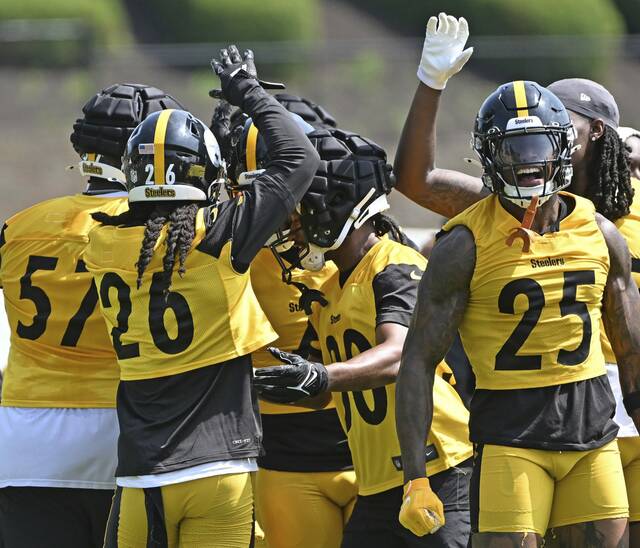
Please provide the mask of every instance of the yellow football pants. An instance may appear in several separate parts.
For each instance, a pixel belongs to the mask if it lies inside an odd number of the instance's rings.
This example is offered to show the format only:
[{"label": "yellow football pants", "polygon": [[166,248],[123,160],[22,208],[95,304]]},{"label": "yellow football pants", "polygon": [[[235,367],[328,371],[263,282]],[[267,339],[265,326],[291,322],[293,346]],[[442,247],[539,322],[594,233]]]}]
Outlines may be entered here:
[{"label": "yellow football pants", "polygon": [[617,439],[620,452],[629,502],[630,522],[635,522],[640,521],[640,437],[625,437]]},{"label": "yellow football pants", "polygon": [[239,473],[215,476],[154,488],[118,488],[114,499],[106,535],[105,548],[144,548],[151,539],[168,548],[246,548],[250,542],[253,517],[253,499],[249,473]]},{"label": "yellow football pants", "polygon": [[[535,532],[543,536],[548,528],[557,527],[590,521],[627,517],[629,513],[624,477],[618,446],[615,440],[602,447],[587,451],[552,451],[492,445],[483,446],[474,463],[473,498],[477,503],[472,505],[472,511],[477,513],[477,531],[482,532]],[[472,523],[476,519],[472,514]]]},{"label": "yellow football pants", "polygon": [[265,542],[261,545],[270,548],[339,548],[342,540],[342,531],[351,514],[357,495],[357,485],[354,471],[337,472],[285,472],[268,470],[260,468],[257,474],[256,489],[256,512],[259,523],[265,534]]}]

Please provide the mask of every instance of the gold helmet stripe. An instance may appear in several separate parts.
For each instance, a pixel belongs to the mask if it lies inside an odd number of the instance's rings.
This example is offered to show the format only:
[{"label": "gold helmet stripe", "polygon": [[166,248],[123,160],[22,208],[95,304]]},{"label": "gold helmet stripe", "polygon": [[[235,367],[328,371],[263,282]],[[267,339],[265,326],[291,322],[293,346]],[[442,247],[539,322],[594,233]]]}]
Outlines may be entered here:
[{"label": "gold helmet stripe", "polygon": [[96,161],[96,153],[87,153],[86,156],[86,160],[89,161]]},{"label": "gold helmet stripe", "polygon": [[524,81],[517,81],[513,82],[515,101],[516,102],[517,114],[518,117],[525,117],[529,116],[528,110],[528,106]]},{"label": "gold helmet stripe", "polygon": [[256,170],[257,165],[256,154],[258,131],[257,127],[252,123],[248,131],[246,147],[246,158],[247,170],[252,171]]},{"label": "gold helmet stripe", "polygon": [[154,181],[156,185],[165,184],[165,141],[167,128],[170,117],[174,109],[168,109],[162,111],[157,119],[154,136]]}]

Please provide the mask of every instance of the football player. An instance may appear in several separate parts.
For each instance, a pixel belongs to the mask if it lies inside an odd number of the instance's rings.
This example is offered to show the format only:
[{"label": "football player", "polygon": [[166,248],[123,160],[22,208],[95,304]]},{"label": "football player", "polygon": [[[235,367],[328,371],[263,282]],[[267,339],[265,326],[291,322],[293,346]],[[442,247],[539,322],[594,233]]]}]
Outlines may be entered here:
[{"label": "football player", "polygon": [[101,546],[115,482],[117,425],[115,397],[119,374],[115,354],[97,305],[98,294],[81,256],[90,229],[96,225],[90,213],[103,210],[115,214],[127,209],[120,159],[130,133],[150,113],[180,104],[158,88],[135,84],[114,84],[94,95],[83,107],[83,117],[75,122],[70,141],[81,157],[78,171],[89,179],[84,193],[44,201],[14,215],[5,224],[0,237],[0,276],[11,333],[11,344],[0,410],[0,545],[6,548],[57,546],[84,548]]},{"label": "football player", "polygon": [[629,154],[630,167],[632,176],[637,179],[640,179],[640,132],[633,128],[620,126],[617,131],[625,146]]},{"label": "football player", "polygon": [[[596,206],[597,211],[614,223],[626,241],[630,251],[632,275],[637,285],[640,286],[640,180],[632,178],[624,142],[618,133],[619,109],[613,96],[600,84],[587,79],[572,78],[554,82],[548,87],[563,103],[568,110],[577,133],[576,142],[580,147],[572,156],[574,172],[570,190],[591,200]],[[601,338],[608,376],[616,401],[615,421],[620,426],[618,441],[624,472],[630,510],[630,545],[640,547],[640,438],[636,427],[624,408],[616,358],[604,329],[601,329]],[[626,137],[638,141],[631,130]]]},{"label": "football player", "polygon": [[[449,522],[436,535],[421,540],[397,524],[397,515],[402,499],[402,468],[395,424],[395,381],[402,347],[415,301],[417,286],[427,261],[417,251],[388,237],[389,230],[398,238],[397,228],[380,214],[389,207],[386,196],[394,185],[384,151],[373,143],[355,136],[350,144],[353,154],[346,158],[323,161],[309,190],[300,204],[299,229],[296,222],[291,229],[299,245],[303,245],[300,263],[311,270],[320,268],[326,259],[334,261],[338,269],[322,287],[324,303],[315,303],[310,322],[311,334],[318,342],[322,355],[308,360],[293,353],[272,350],[273,356],[289,365],[256,369],[254,382],[261,397],[272,401],[288,403],[307,397],[318,399],[332,395],[343,427],[347,433],[358,481],[358,496],[353,513],[344,531],[342,547],[466,547],[469,535],[468,482],[470,477],[472,448],[468,441],[467,412],[454,388],[440,377],[436,379],[437,418],[430,433],[423,436],[422,451],[434,488],[442,497]],[[337,137],[349,139],[350,135],[333,134]]]},{"label": "football player", "polygon": [[[330,403],[323,409],[316,410],[298,406],[277,404],[262,400],[259,405],[262,417],[264,454],[259,459],[255,494],[257,519],[256,534],[257,546],[266,539],[268,548],[340,548],[342,532],[353,508],[357,494],[356,478],[345,434],[340,424],[334,405]],[[307,356],[310,350],[309,343],[304,337],[307,322],[306,303],[301,301],[301,288],[306,296],[317,289],[337,270],[331,261],[317,272],[292,267],[287,270],[287,283],[283,283],[281,266],[269,247],[264,247],[251,264],[251,282],[258,301],[278,335],[277,346],[283,350]],[[218,104],[213,119],[212,130],[221,143],[230,141],[227,131],[238,134],[230,138],[233,143],[224,154],[230,166],[230,195],[240,191],[244,186],[268,166],[270,160],[264,140],[251,120],[234,113],[233,118],[224,104]],[[313,142],[324,141],[315,147],[320,153],[347,156],[351,151],[325,131],[315,131],[319,127],[330,127],[334,120],[322,108],[305,99],[279,93],[275,98],[289,110],[296,114],[295,118]],[[274,364],[273,356],[264,348],[252,353],[253,367],[258,368]],[[295,250],[286,251],[281,248],[284,262],[292,251],[295,259]]]},{"label": "football player", "polygon": [[613,418],[615,403],[607,379],[599,337],[601,314],[617,358],[628,412],[637,422],[640,384],[638,319],[640,300],[631,276],[628,248],[613,224],[597,213],[591,201],[560,191],[572,182],[571,155],[576,149],[571,118],[559,99],[537,83],[520,81],[502,85],[484,101],[476,119],[472,145],[485,169],[482,180],[453,171],[434,169],[435,119],[440,92],[450,77],[461,69],[473,51],[464,48],[468,35],[467,21],[442,14],[430,19],[418,75],[421,80],[403,131],[396,164],[405,194],[449,217],[474,204],[446,224],[420,288],[416,311],[407,339],[398,381],[398,430],[405,466],[407,496],[399,519],[417,534],[426,534],[441,523],[429,484],[423,473],[424,459],[419,450],[418,437],[430,423],[430,415],[415,414],[415,409],[430,408],[432,369],[447,349],[458,327],[476,375],[476,389],[471,404],[470,434],[477,447],[471,493],[474,546],[540,546],[547,528],[555,528],[548,543],[566,546],[615,546],[626,543],[628,507]]},{"label": "football player", "polygon": [[203,123],[184,110],[167,110],[148,117],[131,135],[123,161],[130,209],[121,215],[96,214],[102,225],[91,232],[84,259],[94,279],[121,370],[117,404],[120,432],[118,443],[117,489],[107,531],[106,546],[135,547],[156,544],[169,547],[224,546],[241,548],[249,545],[253,520],[253,498],[249,473],[254,471],[261,444],[260,422],[251,388],[251,353],[276,338],[251,289],[248,267],[271,234],[281,226],[308,187],[318,162],[317,153],[284,109],[259,86],[250,50],[242,58],[235,46],[228,47],[213,64],[226,99],[250,114],[264,137],[272,160],[266,170],[232,199],[219,204],[214,202],[224,166],[215,137]]}]

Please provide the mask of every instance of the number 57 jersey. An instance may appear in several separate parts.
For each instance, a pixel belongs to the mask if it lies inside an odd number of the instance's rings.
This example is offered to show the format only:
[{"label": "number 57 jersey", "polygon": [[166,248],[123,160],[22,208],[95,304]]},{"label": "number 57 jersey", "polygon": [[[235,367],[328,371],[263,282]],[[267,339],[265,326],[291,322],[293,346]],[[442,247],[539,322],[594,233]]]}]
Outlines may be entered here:
[{"label": "number 57 jersey", "polygon": [[[321,287],[328,302],[326,307],[315,306],[310,322],[317,333],[325,364],[347,360],[376,346],[376,326],[391,322],[408,328],[417,297],[417,286],[427,262],[417,251],[384,237],[372,247],[347,277],[337,272]],[[359,494],[365,496],[383,492],[403,484],[402,464],[395,423],[395,383],[368,390],[334,393],[333,397],[341,423],[347,435],[358,482]],[[425,444],[428,476],[445,470],[471,457],[472,447],[468,440],[468,413],[454,388],[437,375],[434,384],[434,415],[431,430]]]},{"label": "number 57 jersey", "polygon": [[97,224],[91,217],[92,212],[103,211],[116,215],[127,208],[126,198],[74,195],[45,201],[16,214],[4,225],[0,242],[0,280],[4,294],[5,306],[11,330],[11,345],[3,387],[2,405],[13,407],[79,408],[115,408],[115,396],[119,375],[118,366],[107,329],[98,307],[98,295],[91,276],[80,257],[88,241],[88,233]]}]

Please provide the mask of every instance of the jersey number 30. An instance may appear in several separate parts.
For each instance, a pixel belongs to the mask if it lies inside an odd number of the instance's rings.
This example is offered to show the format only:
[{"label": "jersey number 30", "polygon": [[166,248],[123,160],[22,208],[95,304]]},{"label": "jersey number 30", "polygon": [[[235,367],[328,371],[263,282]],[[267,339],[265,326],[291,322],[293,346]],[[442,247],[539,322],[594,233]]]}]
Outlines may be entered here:
[{"label": "jersey number 30", "polygon": [[[346,431],[350,430],[352,421],[350,400],[349,395],[352,395],[356,409],[362,420],[368,424],[375,425],[379,424],[386,418],[388,402],[387,398],[386,387],[382,386],[371,390],[373,397],[373,409],[370,409],[365,399],[362,391],[342,392],[341,394],[345,412]],[[369,350],[371,346],[369,342],[364,335],[357,331],[352,329],[348,329],[344,331],[343,339],[346,357],[347,360],[353,357],[352,346],[355,346],[359,353]],[[342,361],[337,342],[333,336],[328,336],[326,340],[326,346],[334,362],[338,362]]]}]

